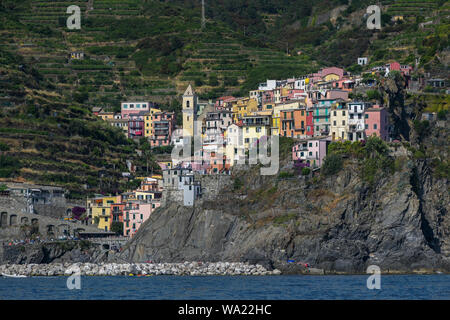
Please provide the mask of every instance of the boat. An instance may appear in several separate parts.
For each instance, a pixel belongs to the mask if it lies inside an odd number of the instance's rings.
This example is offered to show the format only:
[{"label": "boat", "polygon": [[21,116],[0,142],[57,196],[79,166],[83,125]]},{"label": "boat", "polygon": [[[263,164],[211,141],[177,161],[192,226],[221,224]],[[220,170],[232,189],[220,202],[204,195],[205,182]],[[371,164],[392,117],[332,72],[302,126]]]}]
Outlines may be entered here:
[{"label": "boat", "polygon": [[22,275],[11,275],[3,273],[1,274],[3,277],[12,278],[25,278],[28,276]]}]

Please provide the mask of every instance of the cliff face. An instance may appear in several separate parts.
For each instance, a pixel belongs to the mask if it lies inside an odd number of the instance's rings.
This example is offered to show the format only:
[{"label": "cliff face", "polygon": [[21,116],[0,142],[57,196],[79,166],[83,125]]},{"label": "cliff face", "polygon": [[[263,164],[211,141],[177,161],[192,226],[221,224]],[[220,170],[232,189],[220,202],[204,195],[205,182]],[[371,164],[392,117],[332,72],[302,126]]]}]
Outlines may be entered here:
[{"label": "cliff face", "polygon": [[349,163],[338,175],[326,178],[296,177],[288,179],[260,176],[255,170],[234,172],[234,178],[238,177],[243,182],[245,191],[235,191],[231,183],[223,183],[223,188],[213,194],[207,194],[204,200],[194,208],[189,208],[173,203],[155,212],[143,226],[121,254],[122,259],[137,262],[149,260],[158,262],[207,261],[245,261],[262,264],[267,267],[287,270],[286,260],[290,259],[332,272],[365,272],[368,265],[378,265],[383,272],[431,271],[435,270],[450,271],[450,220],[447,214],[449,206],[448,180],[436,180],[425,163],[407,158],[406,150],[401,147],[396,156],[401,166],[394,174],[384,174],[376,178],[376,183],[369,185],[363,182],[357,165]]},{"label": "cliff face", "polygon": [[107,253],[98,246],[87,242],[78,242],[71,241],[67,242],[63,242],[47,243],[5,246],[0,246],[0,265],[5,264],[37,264],[60,263],[67,263],[88,262],[93,263],[106,261],[107,257]]}]

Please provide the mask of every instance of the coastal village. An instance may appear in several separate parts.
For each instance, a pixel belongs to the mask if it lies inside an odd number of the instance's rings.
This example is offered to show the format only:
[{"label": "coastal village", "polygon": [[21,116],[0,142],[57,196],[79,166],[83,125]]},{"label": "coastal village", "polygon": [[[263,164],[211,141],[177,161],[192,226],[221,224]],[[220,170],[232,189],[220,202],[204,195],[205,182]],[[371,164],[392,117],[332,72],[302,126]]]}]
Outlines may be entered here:
[{"label": "coastal village", "polygon": [[[47,186],[11,186],[3,191],[3,197],[15,194],[25,202],[19,211],[31,214],[46,211],[59,212],[57,219],[71,220],[75,210],[85,218],[72,231],[101,237],[115,235],[130,239],[157,208],[164,207],[167,201],[178,202],[184,206],[193,207],[206,191],[199,178],[206,175],[230,175],[232,167],[238,164],[246,164],[250,149],[271,136],[287,137],[294,140],[291,161],[298,167],[313,171],[321,167],[327,154],[328,145],[334,141],[363,141],[374,135],[385,141],[392,141],[388,112],[384,106],[373,102],[381,99],[364,100],[362,93],[376,88],[377,82],[393,73],[403,75],[407,90],[416,90],[424,85],[411,80],[412,67],[394,61],[359,75],[354,75],[338,67],[324,68],[312,74],[281,80],[267,80],[244,97],[223,96],[213,101],[201,101],[192,86],[188,85],[182,97],[182,127],[177,126],[176,113],[162,110],[157,104],[146,101],[122,101],[120,113],[109,112],[97,107],[92,110],[94,114],[111,125],[120,129],[127,138],[140,141],[144,138],[152,148],[180,148],[191,143],[194,136],[201,139],[200,149],[181,157],[166,157],[158,162],[162,172],[152,173],[147,176],[136,177],[133,163],[127,162],[129,172],[122,173],[140,181],[140,186],[133,190],[114,195],[98,195],[76,204],[62,203],[58,207],[43,195],[64,192],[59,190],[47,192]],[[48,230],[43,230],[44,234],[65,236],[71,233],[66,223],[49,222]],[[443,88],[447,84],[435,81],[427,84]],[[367,65],[367,58],[358,58],[358,65]],[[436,114],[424,114],[427,120],[434,120]],[[2,225],[8,225],[8,218],[2,216]],[[93,229],[104,235],[95,235]],[[54,232],[59,227],[62,231]]]},{"label": "coastal village", "polygon": [[[121,103],[121,113],[108,112],[95,107],[93,113],[114,126],[121,128],[129,139],[147,139],[152,147],[183,146],[183,138],[201,135],[201,149],[195,151],[202,161],[193,156],[158,162],[164,174],[140,178],[141,186],[135,190],[116,196],[100,196],[87,200],[87,209],[93,223],[103,230],[110,231],[114,223],[123,224],[123,236],[132,237],[155,209],[163,205],[169,191],[171,201],[179,201],[186,206],[193,206],[196,200],[202,196],[202,187],[200,181],[196,181],[195,175],[228,175],[235,163],[244,163],[250,147],[269,136],[289,137],[296,141],[292,149],[292,161],[304,167],[315,169],[321,166],[327,153],[328,144],[334,141],[362,141],[373,135],[390,142],[390,127],[387,111],[383,106],[352,98],[357,89],[367,90],[376,86],[376,76],[388,77],[390,73],[399,72],[405,79],[408,87],[416,85],[410,78],[413,67],[393,62],[374,68],[368,74],[355,76],[338,67],[324,68],[313,74],[282,80],[267,80],[244,97],[223,96],[214,101],[200,101],[193,87],[189,85],[182,96],[182,128],[177,128],[175,114],[161,110],[153,102],[137,101],[126,101]],[[361,65],[367,64],[367,58],[360,58],[357,62]],[[174,191],[179,195],[174,197]]]}]

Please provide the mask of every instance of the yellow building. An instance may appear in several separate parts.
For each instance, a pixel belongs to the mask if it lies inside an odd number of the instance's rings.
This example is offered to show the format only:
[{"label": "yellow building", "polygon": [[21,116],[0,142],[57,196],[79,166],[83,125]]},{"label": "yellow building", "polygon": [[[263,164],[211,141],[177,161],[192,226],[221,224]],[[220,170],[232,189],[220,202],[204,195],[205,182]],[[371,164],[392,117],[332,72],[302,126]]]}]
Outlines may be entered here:
[{"label": "yellow building", "polygon": [[144,135],[145,137],[149,137],[152,136],[152,129],[153,131],[152,122],[152,115],[155,113],[161,112],[161,110],[156,108],[150,108],[150,110],[148,114],[144,116]]},{"label": "yellow building", "polygon": [[98,116],[102,118],[102,120],[108,121],[109,120],[114,120],[114,112],[108,112],[103,111],[99,112]]},{"label": "yellow building", "polygon": [[348,109],[339,104],[337,104],[332,106],[330,114],[330,134],[332,138],[332,141],[343,141],[347,140],[348,134],[347,136],[348,130]]},{"label": "yellow building", "polygon": [[285,102],[276,104],[273,111],[272,120],[272,130],[271,134],[274,135],[279,135],[280,133],[281,123],[280,116],[280,112],[287,110],[291,110],[300,109],[304,107],[306,105],[301,101],[288,101],[290,102]]},{"label": "yellow building", "polygon": [[253,113],[254,112],[258,111],[258,103],[256,99],[252,98],[244,97],[246,98],[239,98],[232,102],[233,122],[236,123],[244,117]]},{"label": "yellow building", "polygon": [[255,144],[261,137],[266,136],[271,136],[271,127],[272,119],[271,115],[254,114],[256,115],[248,115],[243,118],[243,125],[242,129],[243,143],[246,150],[251,146]]},{"label": "yellow building", "polygon": [[110,231],[111,217],[111,204],[121,203],[121,196],[110,196],[108,197],[99,197],[87,200],[87,205],[89,217],[92,219],[92,224],[97,224],[97,227],[105,231]]}]

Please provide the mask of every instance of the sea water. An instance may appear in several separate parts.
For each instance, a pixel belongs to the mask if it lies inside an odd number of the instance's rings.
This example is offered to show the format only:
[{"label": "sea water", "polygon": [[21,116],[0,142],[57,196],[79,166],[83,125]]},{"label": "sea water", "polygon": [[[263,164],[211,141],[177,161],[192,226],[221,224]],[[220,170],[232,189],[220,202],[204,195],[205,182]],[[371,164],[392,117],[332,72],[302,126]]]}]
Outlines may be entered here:
[{"label": "sea water", "polygon": [[48,277],[10,278],[0,277],[0,300],[18,299],[35,300],[57,300],[61,299],[82,300],[124,299],[139,300],[242,300],[296,300],[300,299],[315,300],[322,300],[355,299],[359,300],[374,299],[450,299],[450,275],[381,275],[381,288],[369,290],[367,286],[367,279],[369,275],[337,275],[315,276],[299,275],[297,276],[168,276],[134,277],[121,276],[113,277],[101,277],[81,276],[81,289],[68,290],[67,285],[67,277]]}]

